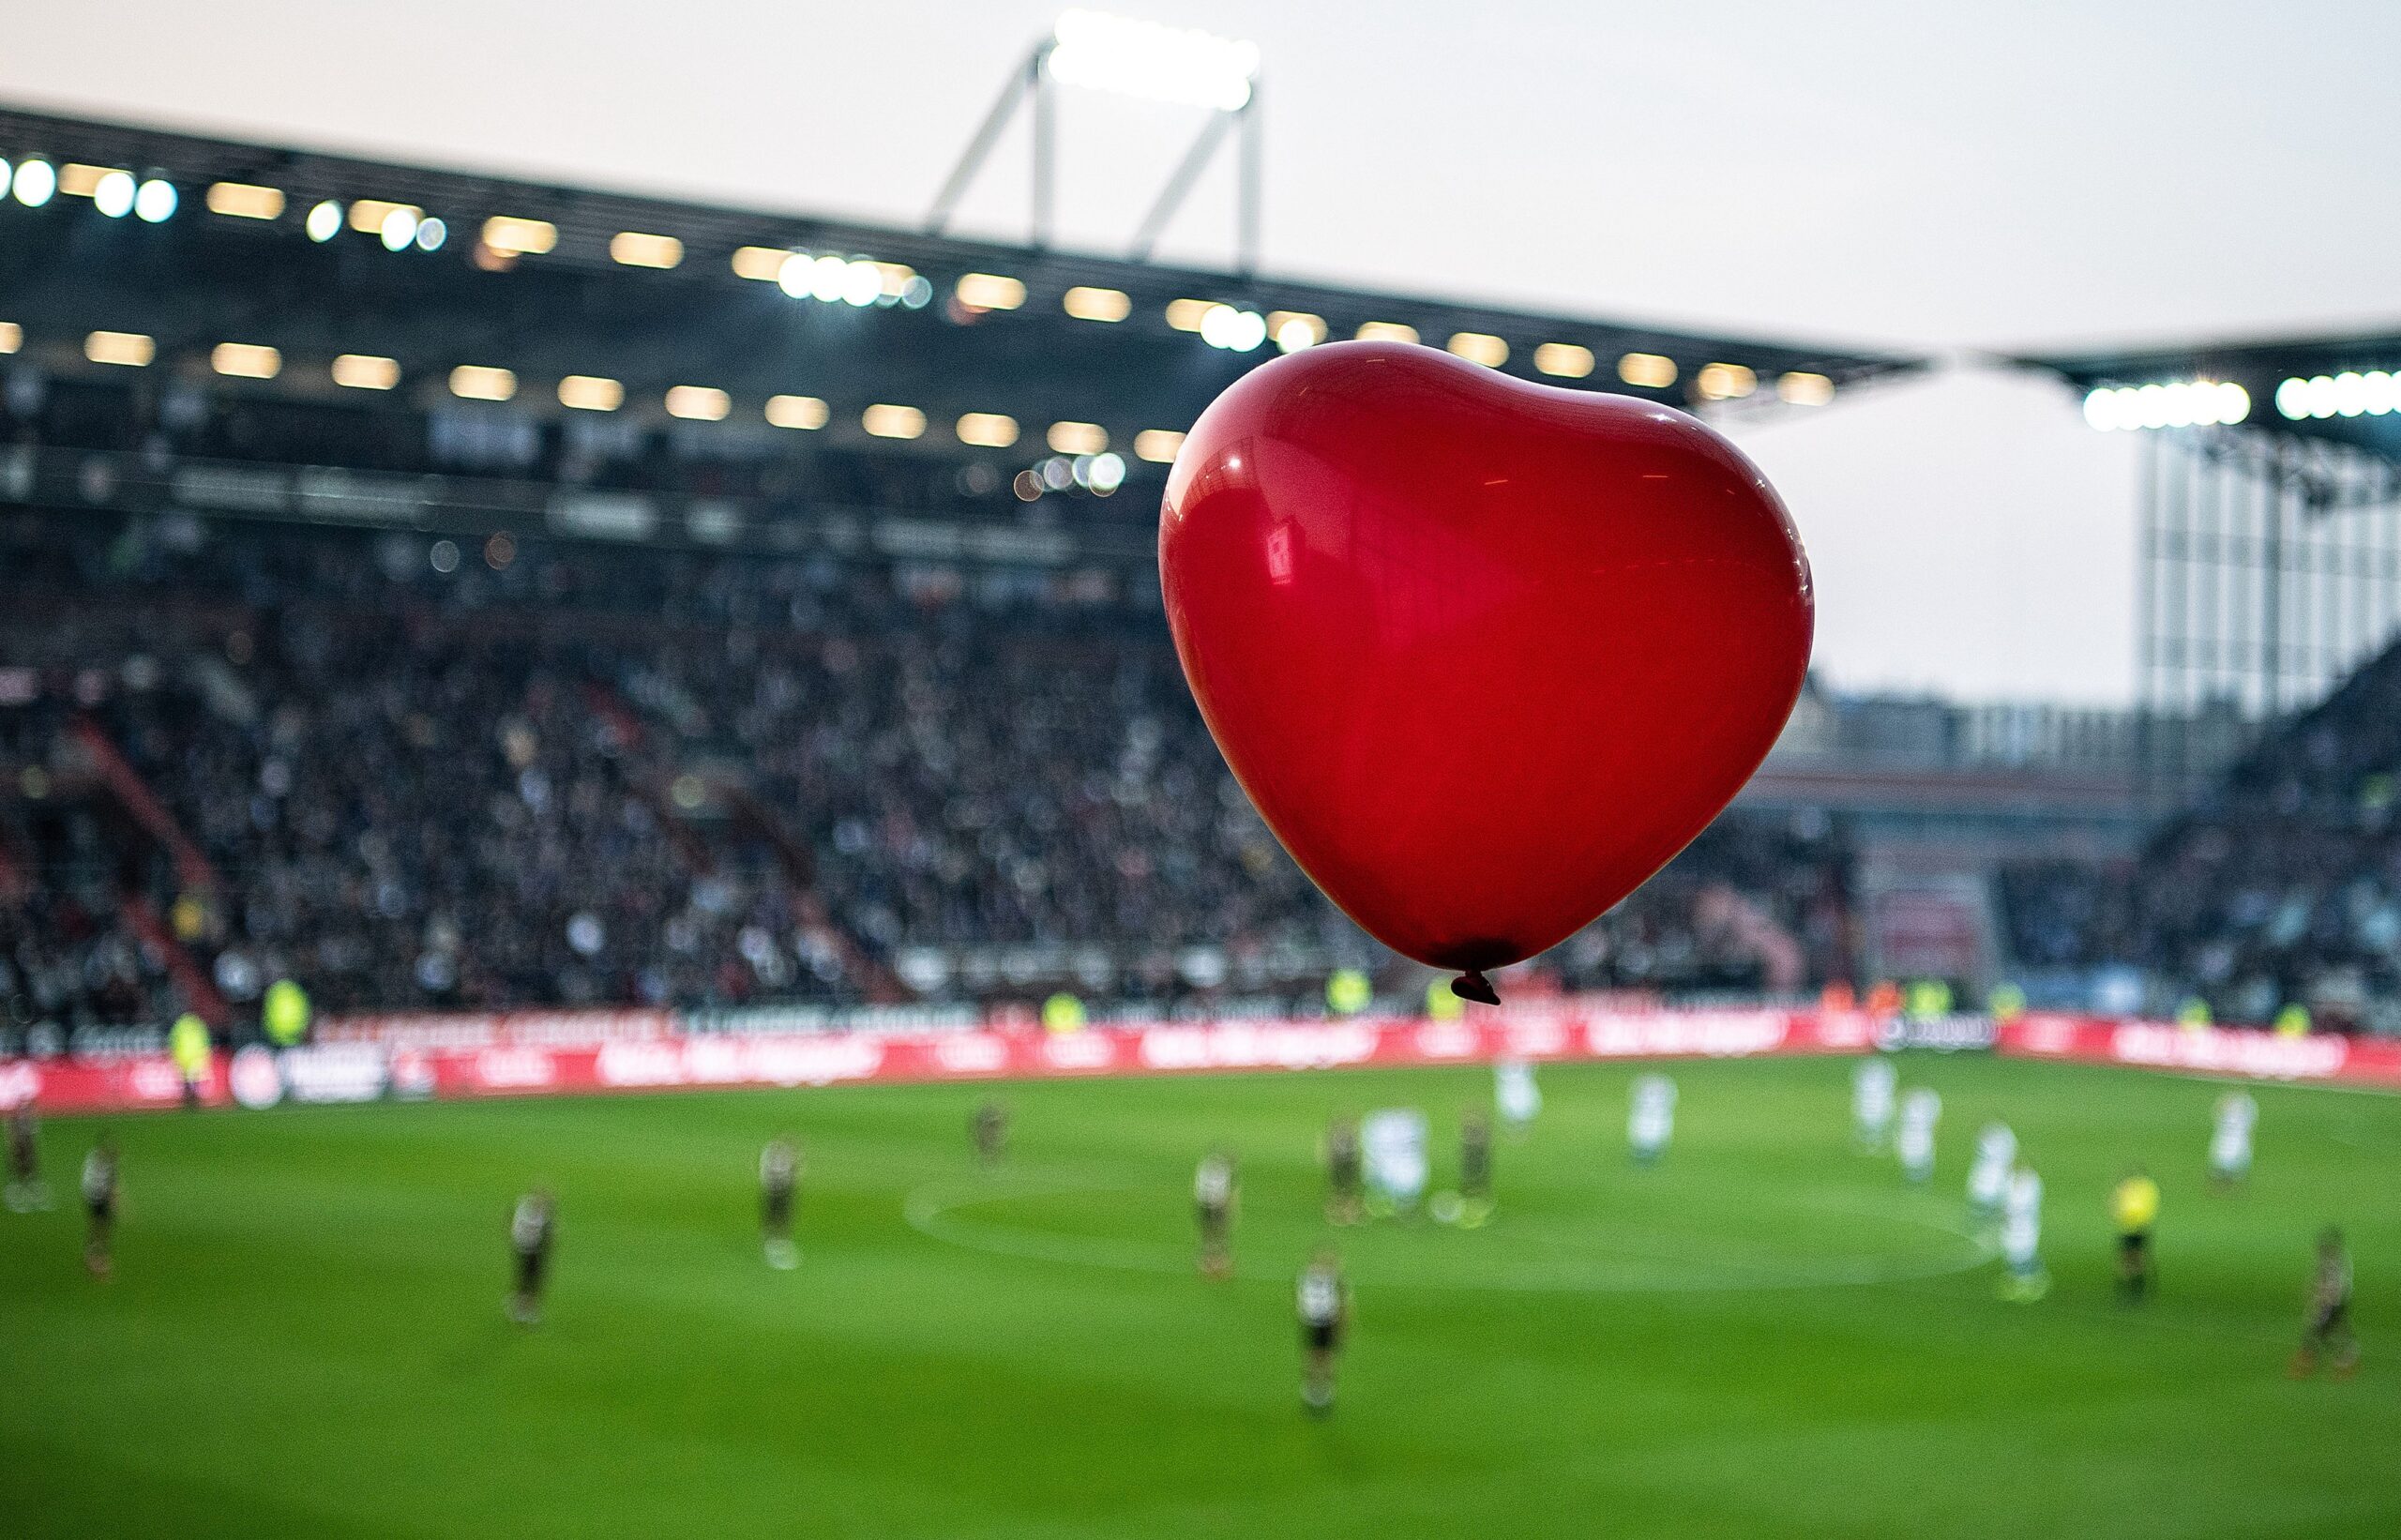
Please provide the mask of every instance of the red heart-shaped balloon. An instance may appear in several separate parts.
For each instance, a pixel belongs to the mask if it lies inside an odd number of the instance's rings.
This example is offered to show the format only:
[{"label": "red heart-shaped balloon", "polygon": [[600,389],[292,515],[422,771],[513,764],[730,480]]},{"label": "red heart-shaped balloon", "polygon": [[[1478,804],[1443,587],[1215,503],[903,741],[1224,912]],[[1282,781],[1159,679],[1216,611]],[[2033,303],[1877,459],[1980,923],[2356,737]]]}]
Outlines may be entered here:
[{"label": "red heart-shaped balloon", "polygon": [[1762,474],[1727,440],[1688,415],[1637,398],[1539,386],[1421,346],[1359,342],[1308,348],[1258,368],[1221,394],[1191,429],[1169,479],[1159,538],[1165,605],[1190,688],[1232,771],[1298,865],[1357,923],[1396,951],[1430,965],[1473,973],[1533,957],[1597,917],[1662,867],[1726,806],[1771,748],[1800,691],[1815,622],[1809,568],[1788,514]]}]

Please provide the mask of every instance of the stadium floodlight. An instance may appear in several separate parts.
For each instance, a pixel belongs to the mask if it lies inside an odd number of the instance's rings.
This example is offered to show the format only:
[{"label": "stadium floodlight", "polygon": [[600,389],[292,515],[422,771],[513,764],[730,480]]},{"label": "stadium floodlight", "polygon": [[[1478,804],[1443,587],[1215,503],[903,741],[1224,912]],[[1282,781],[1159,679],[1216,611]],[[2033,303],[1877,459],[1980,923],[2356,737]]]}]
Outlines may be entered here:
[{"label": "stadium floodlight", "polygon": [[142,181],[137,189],[133,207],[136,217],[146,223],[161,223],[173,216],[179,204],[179,195],[174,184],[162,178],[152,177]]},{"label": "stadium floodlight", "polygon": [[0,355],[12,355],[18,353],[23,346],[23,335],[22,326],[15,323],[0,322]]},{"label": "stadium floodlight", "polygon": [[1256,43],[1075,8],[1061,13],[1049,35],[1025,53],[936,196],[924,230],[941,235],[1021,104],[1031,111],[1034,167],[1029,198],[1029,244],[1038,249],[1050,245],[1057,178],[1055,95],[1060,86],[1090,89],[1206,110],[1210,115],[1136,230],[1129,253],[1134,261],[1148,261],[1169,221],[1184,204],[1223,142],[1236,140],[1235,271],[1246,274],[1257,268],[1262,156],[1257,101],[1262,56]]},{"label": "stadium floodlight", "polygon": [[890,403],[876,403],[867,407],[862,415],[862,428],[872,436],[900,440],[913,440],[921,436],[926,430],[926,417],[922,410],[914,406]]},{"label": "stadium floodlight", "polygon": [[1594,370],[1596,360],[1592,349],[1580,345],[1559,342],[1548,342],[1536,347],[1533,361],[1537,370],[1553,377],[1578,379],[1589,377]]},{"label": "stadium floodlight", "polygon": [[415,243],[420,250],[430,252],[440,249],[446,241],[446,223],[441,218],[429,216],[420,220],[416,230]]},{"label": "stadium floodlight", "polygon": [[1404,323],[1382,321],[1370,321],[1362,324],[1354,333],[1356,339],[1362,340],[1392,341],[1414,344],[1421,339],[1417,328]]},{"label": "stadium floodlight", "polygon": [[1454,355],[1488,368],[1498,368],[1506,362],[1510,351],[1506,340],[1494,334],[1471,331],[1461,331],[1453,334],[1446,344],[1446,350]]},{"label": "stadium floodlight", "polygon": [[1618,365],[1619,377],[1623,383],[1643,388],[1664,389],[1673,385],[1679,376],[1678,365],[1666,355],[1643,352],[1630,352],[1621,356]]},{"label": "stadium floodlight", "polygon": [[408,248],[415,239],[420,223],[418,214],[407,207],[395,207],[385,214],[378,233],[384,248],[388,251],[399,252]]},{"label": "stadium floodlight", "polygon": [[1137,456],[1148,462],[1164,464],[1172,462],[1180,450],[1185,435],[1179,430],[1155,429],[1140,431],[1135,436],[1134,448]]},{"label": "stadium floodlight", "polygon": [[1200,317],[1200,335],[1208,345],[1228,351],[1246,353],[1254,351],[1266,340],[1267,329],[1266,319],[1258,312],[1221,303],[1211,306]]},{"label": "stadium floodlight", "polygon": [[[2246,419],[2252,407],[2248,391],[2238,383],[2199,380],[2148,384],[2140,386],[2099,387],[2088,393],[2082,406],[2087,424],[2099,430],[2133,430],[2237,424]],[[2279,387],[2278,408],[2290,415],[2295,393]]]},{"label": "stadium floodlight", "polygon": [[100,330],[87,334],[84,348],[85,355],[92,363],[133,368],[147,367],[155,358],[155,341],[149,335]]},{"label": "stadium floodlight", "polygon": [[1311,312],[1272,311],[1267,318],[1270,333],[1280,352],[1291,353],[1322,342],[1328,335],[1328,327],[1323,318]]},{"label": "stadium floodlight", "polygon": [[884,281],[883,269],[872,260],[861,258],[853,260],[845,264],[838,298],[854,309],[873,306],[883,294]]},{"label": "stadium floodlight", "polygon": [[714,422],[722,420],[730,414],[731,400],[727,391],[713,387],[679,384],[665,393],[664,405],[669,415],[683,420]]},{"label": "stadium floodlight", "polygon": [[29,207],[39,207],[50,203],[57,189],[56,172],[49,161],[38,159],[27,159],[17,164],[11,179],[10,189],[19,203]]},{"label": "stadium floodlight", "polygon": [[396,387],[400,376],[400,369],[396,359],[383,355],[347,354],[336,356],[330,367],[331,377],[336,385],[348,388],[372,390],[386,390]]},{"label": "stadium floodlight", "polygon": [[210,186],[205,195],[206,207],[219,216],[270,220],[281,217],[286,198],[281,190],[271,186],[220,181]]},{"label": "stadium floodlight", "polygon": [[113,170],[104,174],[94,186],[91,194],[96,209],[106,218],[121,219],[133,211],[137,197],[137,185],[134,177],[122,170]]},{"label": "stadium floodlight", "polygon": [[1831,377],[1820,372],[1794,370],[1780,375],[1777,384],[1777,396],[1788,404],[1815,407],[1830,403],[1835,395],[1835,385]]},{"label": "stadium floodlight", "polygon": [[321,244],[331,240],[339,234],[344,222],[345,213],[341,204],[334,200],[324,200],[312,206],[305,220],[306,233],[311,241]]},{"label": "stadium floodlight", "polygon": [[769,425],[791,430],[812,430],[823,429],[828,420],[830,409],[823,399],[808,396],[779,394],[770,398],[764,406],[763,415]]},{"label": "stadium floodlight", "polygon": [[683,242],[675,236],[638,232],[620,232],[612,237],[609,249],[612,259],[620,264],[660,270],[672,269],[681,264],[684,254]]},{"label": "stadium floodlight", "polygon": [[1725,362],[1714,362],[1703,367],[1697,376],[1695,383],[1698,392],[1704,400],[1718,400],[1747,398],[1757,389],[1757,373],[1747,366]]},{"label": "stadium floodlight", "polygon": [[1046,436],[1048,446],[1057,454],[1069,456],[1096,455],[1108,448],[1109,439],[1105,429],[1095,423],[1073,420],[1063,420],[1052,423]]},{"label": "stadium floodlight", "polygon": [[211,352],[211,366],[215,372],[230,377],[267,380],[275,378],[281,371],[282,362],[279,350],[270,345],[233,342],[219,343]]},{"label": "stadium floodlight", "polygon": [[614,412],[622,406],[625,393],[622,383],[612,378],[583,375],[569,375],[560,381],[556,394],[562,406],[572,410],[596,412]]},{"label": "stadium floodlight", "polygon": [[1228,113],[1239,111],[1250,102],[1261,58],[1256,43],[1083,9],[1070,9],[1058,18],[1046,62],[1051,76],[1064,83]]}]

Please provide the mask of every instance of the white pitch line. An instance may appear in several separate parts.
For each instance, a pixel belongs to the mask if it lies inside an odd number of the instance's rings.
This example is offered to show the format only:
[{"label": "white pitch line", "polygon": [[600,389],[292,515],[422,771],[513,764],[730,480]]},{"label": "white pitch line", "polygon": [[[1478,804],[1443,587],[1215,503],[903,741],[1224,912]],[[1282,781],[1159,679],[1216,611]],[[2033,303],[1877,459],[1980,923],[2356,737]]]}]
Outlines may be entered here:
[{"label": "white pitch line", "polygon": [[[904,1201],[903,1215],[910,1227],[939,1242],[989,1254],[1065,1265],[1162,1276],[1185,1276],[1195,1271],[1193,1258],[1180,1248],[1104,1237],[1080,1237],[1015,1228],[959,1223],[952,1215],[974,1204],[1079,1192],[1140,1191],[1137,1185],[1060,1180],[1001,1179],[1011,1190],[994,1191],[992,1178],[972,1183],[938,1182],[914,1189]],[[1997,1249],[1989,1243],[1925,1219],[1879,1213],[1872,1216],[1929,1230],[1967,1244],[1967,1251],[1942,1260],[1908,1263],[1872,1257],[1785,1268],[1716,1262],[1698,1264],[1699,1276],[1669,1281],[1614,1278],[1498,1277],[1478,1279],[1366,1278],[1370,1285],[1435,1291],[1519,1293],[1699,1293],[1864,1286],[1924,1280],[1971,1271],[1989,1261]],[[1537,1234],[1521,1238],[1549,1248],[1594,1257],[1611,1255],[1688,1268],[1695,1263]],[[1236,1276],[1256,1280],[1282,1280],[1285,1273],[1237,1263]]]}]

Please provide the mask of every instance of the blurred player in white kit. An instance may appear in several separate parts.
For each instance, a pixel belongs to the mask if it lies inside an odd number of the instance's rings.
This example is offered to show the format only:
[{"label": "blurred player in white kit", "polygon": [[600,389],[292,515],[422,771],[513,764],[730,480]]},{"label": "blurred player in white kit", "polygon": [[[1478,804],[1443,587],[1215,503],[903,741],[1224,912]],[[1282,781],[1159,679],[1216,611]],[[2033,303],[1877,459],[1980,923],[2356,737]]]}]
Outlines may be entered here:
[{"label": "blurred player in white kit", "polygon": [[2247,1179],[2253,1157],[2253,1134],[2258,1115],[2257,1102],[2247,1091],[2234,1090],[2220,1097],[2216,1104],[2214,1126],[2210,1151],[2210,1168],[2212,1184],[2222,1188],[2236,1186]]},{"label": "blurred player in white kit", "polygon": [[2043,1188],[2040,1177],[2028,1166],[2021,1163],[2006,1174],[2001,1209],[2001,1246],[2007,1271],[2001,1286],[2002,1298],[2028,1304],[2040,1299],[2048,1291],[2049,1279],[2039,1254]]},{"label": "blurred player in white kit", "polygon": [[1533,1064],[1521,1059],[1502,1059],[1495,1063],[1494,1105],[1505,1130],[1513,1138],[1522,1137],[1541,1110],[1542,1098]]},{"label": "blurred player in white kit", "polygon": [[1935,1133],[1941,1110],[1939,1094],[1927,1087],[1913,1087],[1900,1100],[1895,1149],[1907,1179],[1916,1185],[1931,1180],[1935,1158]]},{"label": "blurred player in white kit", "polygon": [[1664,1074],[1651,1073],[1637,1077],[1632,1085],[1628,1129],[1629,1143],[1636,1162],[1648,1166],[1657,1161],[1672,1138],[1677,1092],[1675,1082]]},{"label": "blurred player in white kit", "polygon": [[1857,1064],[1852,1077],[1852,1106],[1854,1140],[1864,1153],[1881,1153],[1889,1134],[1895,1108],[1896,1071],[1890,1058],[1873,1054]]},{"label": "blurred player in white kit", "polygon": [[2004,1124],[1995,1121],[1986,1124],[1979,1132],[1975,1156],[1969,1178],[1968,1194],[1971,1221],[1978,1225],[1988,1224],[2000,1215],[2012,1176],[2017,1152],[2017,1140],[2013,1131]]}]

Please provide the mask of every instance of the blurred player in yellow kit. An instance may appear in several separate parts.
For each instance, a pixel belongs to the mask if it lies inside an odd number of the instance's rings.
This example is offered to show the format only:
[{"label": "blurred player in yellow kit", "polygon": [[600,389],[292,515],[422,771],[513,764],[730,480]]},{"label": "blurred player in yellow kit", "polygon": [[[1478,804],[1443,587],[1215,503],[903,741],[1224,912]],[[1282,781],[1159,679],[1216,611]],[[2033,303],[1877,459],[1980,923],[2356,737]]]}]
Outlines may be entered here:
[{"label": "blurred player in yellow kit", "polygon": [[2122,1295],[2131,1303],[2138,1303],[2150,1293],[2153,1276],[2151,1233],[2158,1214],[2161,1195],[2157,1183],[2137,1166],[2114,1187],[2111,1200],[2112,1215],[2119,1234],[2118,1276]]}]

